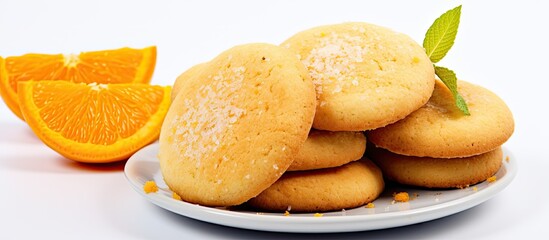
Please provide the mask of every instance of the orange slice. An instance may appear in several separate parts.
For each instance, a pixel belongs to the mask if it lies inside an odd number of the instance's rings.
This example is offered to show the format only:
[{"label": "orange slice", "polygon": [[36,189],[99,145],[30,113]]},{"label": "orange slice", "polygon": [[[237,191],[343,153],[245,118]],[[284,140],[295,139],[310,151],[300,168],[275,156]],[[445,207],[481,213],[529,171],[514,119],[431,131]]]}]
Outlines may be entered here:
[{"label": "orange slice", "polygon": [[67,158],[82,162],[102,163],[125,159],[138,150],[158,138],[161,126],[170,104],[171,87],[157,86],[146,84],[96,84],[74,83],[66,81],[26,81],[20,83],[18,94],[21,110],[29,126],[40,139],[51,148]]},{"label": "orange slice", "polygon": [[19,102],[17,97],[18,83],[31,80],[65,80],[80,83],[90,83],[94,82],[101,83],[146,83],[150,82],[156,63],[156,47],[152,46],[143,49],[123,48],[112,50],[85,52],[78,54],[71,54],[67,55],[59,54],[52,55],[48,54],[27,54],[20,56],[12,56],[4,59],[0,57],[0,94],[8,106],[19,118],[23,119],[19,107]]}]

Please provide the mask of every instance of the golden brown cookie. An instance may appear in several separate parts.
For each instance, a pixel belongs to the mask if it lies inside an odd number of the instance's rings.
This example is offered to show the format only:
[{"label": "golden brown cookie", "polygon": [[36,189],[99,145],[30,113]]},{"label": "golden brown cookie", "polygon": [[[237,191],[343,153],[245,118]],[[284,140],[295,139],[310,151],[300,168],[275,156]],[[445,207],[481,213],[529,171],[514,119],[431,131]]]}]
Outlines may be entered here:
[{"label": "golden brown cookie", "polygon": [[237,46],[222,53],[207,64],[198,76],[181,83],[181,87],[168,112],[161,130],[159,158],[161,171],[167,185],[185,201],[210,206],[225,206],[238,205],[259,194],[277,180],[286,170],[305,141],[312,124],[316,103],[314,87],[304,67],[288,50],[274,45],[257,43]]},{"label": "golden brown cookie", "polygon": [[511,112],[505,103],[496,95],[485,88],[463,81],[458,81],[459,92],[467,103],[471,116],[466,116],[456,107],[452,95],[448,89],[441,81],[437,80],[434,92],[428,103],[420,109],[398,122],[385,127],[368,132],[368,140],[377,146],[399,154],[413,156],[425,156],[439,158],[450,158],[476,155],[493,150],[502,145],[512,134],[514,130],[514,120]]},{"label": "golden brown cookie", "polygon": [[336,131],[360,131],[378,128],[397,121],[419,108],[427,102],[433,90],[434,80],[434,70],[431,62],[422,47],[409,37],[386,28],[366,23],[353,22],[340,24],[317,27],[295,34],[280,45],[293,51],[307,68],[312,79],[316,86],[318,105],[313,127],[318,129]]},{"label": "golden brown cookie", "polygon": [[483,181],[492,176],[498,171],[502,164],[503,154],[500,147],[486,153],[474,156],[461,158],[441,158],[417,157],[400,155],[393,153],[381,148],[377,148],[369,144],[367,154],[382,170],[385,177],[390,180],[403,184],[431,188],[462,188]]},{"label": "golden brown cookie", "polygon": [[172,90],[171,97],[172,103],[180,89],[184,82],[191,78],[198,76],[204,65],[208,64],[206,63],[201,63],[196,65],[195,65],[188,69],[177,77],[177,78],[173,85]]},{"label": "golden brown cookie", "polygon": [[305,171],[286,172],[283,176],[270,187],[259,195],[247,202],[253,207],[271,211],[283,212],[288,209],[293,212],[317,212],[330,211],[353,208],[369,203],[376,199],[383,190],[384,186],[384,182],[380,169],[368,159],[365,158],[361,160],[352,162],[339,167],[315,170]]},{"label": "golden brown cookie", "polygon": [[293,162],[288,169],[288,171],[305,170],[309,170],[333,167],[337,167],[355,160],[359,160],[364,154],[366,147],[366,138],[362,132],[334,132],[311,129],[308,137],[304,144],[300,149]]}]

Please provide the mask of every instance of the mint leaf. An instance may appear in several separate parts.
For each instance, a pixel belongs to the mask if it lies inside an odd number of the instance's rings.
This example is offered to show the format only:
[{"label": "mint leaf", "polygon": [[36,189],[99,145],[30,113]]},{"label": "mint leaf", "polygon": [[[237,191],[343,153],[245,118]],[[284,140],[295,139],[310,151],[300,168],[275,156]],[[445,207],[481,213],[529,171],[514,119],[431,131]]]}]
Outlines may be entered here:
[{"label": "mint leaf", "polygon": [[460,20],[461,9],[461,5],[448,11],[435,20],[428,30],[426,34],[423,42],[423,46],[425,49],[427,54],[432,62],[435,63],[441,60],[447,53],[453,45],[457,32]]},{"label": "mint leaf", "polygon": [[455,100],[455,103],[458,108],[459,109],[466,115],[470,115],[467,105],[465,101],[462,96],[458,93],[457,88],[457,78],[455,73],[451,70],[447,68],[434,65],[435,71],[435,73],[451,92]]},{"label": "mint leaf", "polygon": [[457,78],[455,73],[451,70],[447,68],[434,65],[436,63],[440,61],[446,55],[453,45],[456,37],[459,25],[461,12],[461,5],[448,11],[435,20],[428,30],[423,41],[423,46],[435,69],[435,73],[451,92],[455,100],[456,107],[466,115],[470,115],[466,102],[457,90]]}]

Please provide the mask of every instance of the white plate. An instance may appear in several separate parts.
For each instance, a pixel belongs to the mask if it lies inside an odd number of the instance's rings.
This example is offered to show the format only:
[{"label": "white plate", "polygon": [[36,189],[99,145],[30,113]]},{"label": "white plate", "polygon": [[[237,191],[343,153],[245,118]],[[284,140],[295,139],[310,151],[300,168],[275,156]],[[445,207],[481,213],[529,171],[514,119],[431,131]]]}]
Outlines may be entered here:
[{"label": "white plate", "polygon": [[[427,221],[450,215],[473,207],[489,199],[506,187],[513,179],[517,171],[516,160],[505,147],[503,165],[496,175],[497,181],[490,183],[486,181],[464,189],[440,190],[428,190],[395,185],[387,187],[383,194],[374,202],[375,208],[360,207],[341,211],[323,213],[323,217],[316,217],[312,214],[302,214],[292,213],[288,216],[284,216],[283,213],[266,213],[232,209],[207,207],[176,200],[172,198],[172,193],[164,182],[160,171],[157,157],[158,149],[158,143],[153,143],[134,154],[127,162],[125,166],[125,174],[132,187],[145,198],[160,207],[187,217],[207,222],[228,226],[247,229],[282,232],[307,232],[311,233],[334,232],[348,232],[381,229],[408,225]],[[407,191],[413,199],[408,202],[396,203],[392,201],[392,192]],[[147,194],[143,191],[144,182],[154,180],[159,187],[159,192]]]}]

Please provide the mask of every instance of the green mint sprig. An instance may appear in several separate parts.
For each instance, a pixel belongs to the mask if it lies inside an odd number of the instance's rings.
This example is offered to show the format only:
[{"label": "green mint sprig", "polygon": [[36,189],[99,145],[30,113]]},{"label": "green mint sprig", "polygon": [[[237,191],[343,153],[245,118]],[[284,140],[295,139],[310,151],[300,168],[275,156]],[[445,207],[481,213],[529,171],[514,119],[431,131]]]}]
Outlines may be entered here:
[{"label": "green mint sprig", "polygon": [[447,68],[435,65],[438,62],[446,55],[453,45],[456,37],[461,15],[461,5],[448,11],[435,20],[428,30],[423,41],[423,46],[426,52],[434,66],[435,70],[435,73],[451,92],[455,100],[456,106],[466,115],[470,115],[466,102],[457,90],[457,78],[455,73],[451,70]]}]

